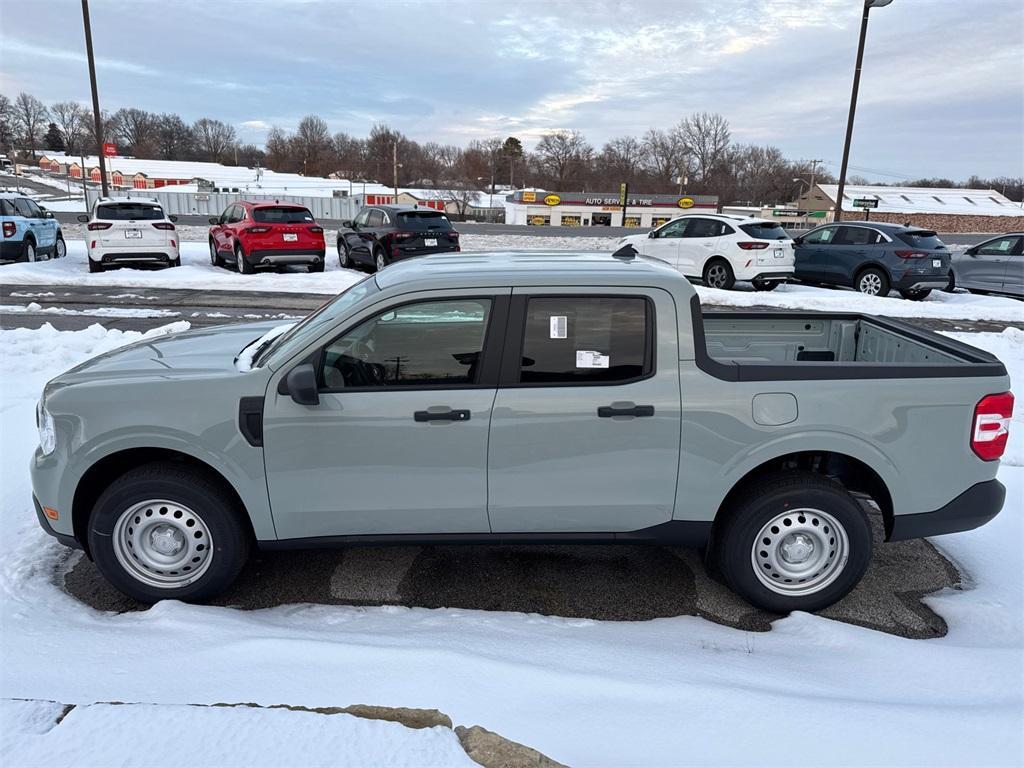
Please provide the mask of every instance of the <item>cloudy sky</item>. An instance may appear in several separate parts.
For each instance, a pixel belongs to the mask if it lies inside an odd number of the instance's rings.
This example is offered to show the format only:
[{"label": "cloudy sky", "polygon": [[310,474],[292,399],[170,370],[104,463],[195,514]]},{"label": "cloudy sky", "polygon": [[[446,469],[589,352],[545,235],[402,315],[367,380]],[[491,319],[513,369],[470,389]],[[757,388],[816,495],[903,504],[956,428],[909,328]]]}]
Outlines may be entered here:
[{"label": "cloudy sky", "polygon": [[[777,144],[791,159],[823,158],[834,173],[841,155],[861,6],[859,0],[649,0],[631,1],[363,0],[267,0],[192,2],[91,0],[101,104],[110,111],[126,106],[178,113],[190,120],[209,115],[235,124],[242,140],[260,144],[271,124],[291,129],[304,114],[318,113],[336,130],[363,136],[374,122],[386,122],[416,139],[463,143],[473,138],[516,135],[530,147],[542,133],[565,128],[581,129],[596,147],[615,136],[670,126],[693,111],[718,111],[730,120],[736,141]],[[1024,4],[1018,0],[896,0],[889,6],[872,12],[851,162],[855,173],[892,183],[911,176],[1024,175]],[[0,1],[0,91],[10,97],[25,89],[45,101],[90,100],[78,0]]]}]

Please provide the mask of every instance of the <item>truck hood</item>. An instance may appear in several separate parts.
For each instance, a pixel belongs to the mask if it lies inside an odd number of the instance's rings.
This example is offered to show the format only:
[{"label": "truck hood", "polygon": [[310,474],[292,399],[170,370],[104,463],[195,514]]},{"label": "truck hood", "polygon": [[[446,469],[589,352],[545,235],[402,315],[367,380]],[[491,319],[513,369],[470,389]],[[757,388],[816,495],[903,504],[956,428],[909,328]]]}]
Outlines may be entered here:
[{"label": "truck hood", "polygon": [[78,383],[112,379],[187,377],[238,374],[234,359],[246,346],[282,323],[272,321],[207,328],[147,338],[99,355],[73,368],[56,378],[47,385],[47,392]]}]

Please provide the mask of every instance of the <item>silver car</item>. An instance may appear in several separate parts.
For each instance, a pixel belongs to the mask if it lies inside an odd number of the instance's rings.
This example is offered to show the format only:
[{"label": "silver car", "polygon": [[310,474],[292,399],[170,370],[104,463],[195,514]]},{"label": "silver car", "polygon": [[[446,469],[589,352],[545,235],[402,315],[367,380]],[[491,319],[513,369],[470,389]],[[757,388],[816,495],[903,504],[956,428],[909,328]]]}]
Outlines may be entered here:
[{"label": "silver car", "polygon": [[952,291],[956,288],[964,288],[973,293],[1000,293],[1024,299],[1024,233],[1016,232],[1001,235],[971,247],[952,257],[947,291]]}]

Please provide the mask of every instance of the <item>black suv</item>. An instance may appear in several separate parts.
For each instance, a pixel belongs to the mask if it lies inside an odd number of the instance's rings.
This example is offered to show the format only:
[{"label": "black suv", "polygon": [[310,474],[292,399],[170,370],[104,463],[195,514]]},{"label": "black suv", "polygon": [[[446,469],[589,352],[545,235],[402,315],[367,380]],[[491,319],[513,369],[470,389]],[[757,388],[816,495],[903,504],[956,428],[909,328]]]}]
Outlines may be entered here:
[{"label": "black suv", "polygon": [[427,208],[400,205],[396,206],[375,206],[363,208],[353,221],[343,221],[338,233],[337,244],[340,265],[344,268],[368,267],[374,270],[382,269],[392,262],[410,257],[436,253],[460,251],[459,233],[454,230],[448,218],[443,212]]}]

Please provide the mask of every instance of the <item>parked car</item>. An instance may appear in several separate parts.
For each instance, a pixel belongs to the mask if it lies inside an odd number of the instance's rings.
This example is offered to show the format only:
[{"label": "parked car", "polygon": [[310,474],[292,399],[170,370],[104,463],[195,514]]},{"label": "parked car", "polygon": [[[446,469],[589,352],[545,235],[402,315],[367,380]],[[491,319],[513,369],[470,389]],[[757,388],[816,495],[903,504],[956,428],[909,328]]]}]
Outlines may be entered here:
[{"label": "parked car", "polygon": [[89,360],[47,384],[38,405],[39,444],[30,467],[39,524],[63,543],[84,548],[113,586],[139,600],[210,600],[236,578],[251,546],[270,549],[371,542],[643,542],[702,547],[727,584],[752,603],[770,611],[815,610],[841,599],[862,577],[873,553],[866,496],[877,506],[889,541],[969,530],[998,514],[1006,491],[996,478],[1014,402],[1005,368],[994,356],[952,339],[888,319],[845,313],[703,313],[694,288],[674,269],[654,259],[568,254],[487,256],[442,255],[408,260],[367,277],[283,334],[268,324],[226,326],[152,338]]},{"label": "parked car", "polygon": [[667,262],[688,278],[701,280],[709,287],[731,290],[737,280],[750,281],[756,290],[773,290],[776,286],[792,277],[794,258],[791,238],[777,222],[761,219],[702,213],[682,215],[645,234],[628,235],[618,240],[617,249],[629,244],[640,254]]},{"label": "parked car", "polygon": [[436,253],[460,251],[459,233],[454,229],[446,214],[437,210],[409,205],[405,206],[376,206],[363,208],[352,221],[344,221],[337,237],[337,247],[340,265],[344,268],[367,268],[379,271],[394,262],[412,257]]},{"label": "parked car", "polygon": [[871,222],[843,222],[818,227],[794,240],[796,253],[795,274],[801,282],[816,285],[825,284],[850,286],[867,295],[886,296],[895,288],[904,299],[923,300],[936,288],[946,288],[951,254],[935,232],[901,225]]},{"label": "parked car", "polygon": [[257,268],[274,268],[286,265],[307,265],[309,272],[323,272],[325,265],[325,246],[324,231],[307,208],[296,204],[241,201],[228,206],[220,217],[210,218],[209,243],[211,263],[217,267],[224,267],[228,261],[234,263],[241,274],[253,274]]},{"label": "parked car", "polygon": [[958,287],[965,288],[973,293],[1001,293],[1024,299],[1024,233],[1017,232],[998,236],[953,255],[946,290],[951,291]]},{"label": "parked car", "polygon": [[66,246],[61,228],[51,212],[40,206],[30,197],[17,193],[0,193],[0,227],[2,231],[0,242],[0,263],[21,261],[32,262],[41,257],[63,258],[66,254]]},{"label": "parked car", "polygon": [[121,197],[98,198],[91,213],[78,216],[79,221],[86,224],[87,261],[90,272],[94,273],[122,266],[152,266],[177,267],[181,265],[178,238],[175,225],[176,216],[167,216],[159,203],[153,199]]}]

